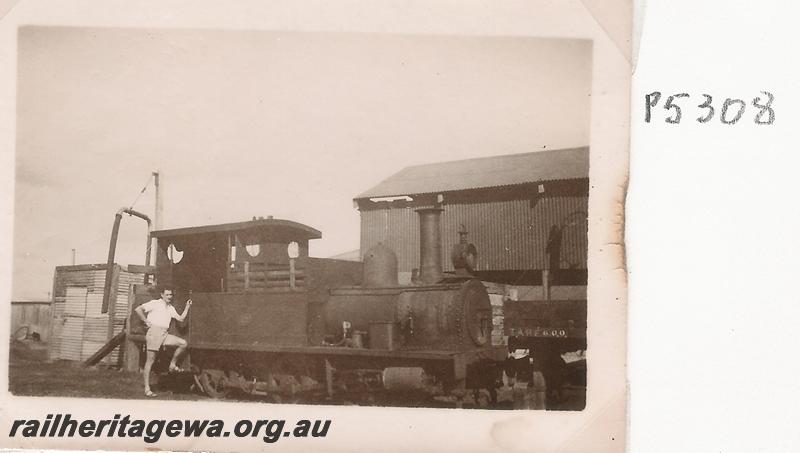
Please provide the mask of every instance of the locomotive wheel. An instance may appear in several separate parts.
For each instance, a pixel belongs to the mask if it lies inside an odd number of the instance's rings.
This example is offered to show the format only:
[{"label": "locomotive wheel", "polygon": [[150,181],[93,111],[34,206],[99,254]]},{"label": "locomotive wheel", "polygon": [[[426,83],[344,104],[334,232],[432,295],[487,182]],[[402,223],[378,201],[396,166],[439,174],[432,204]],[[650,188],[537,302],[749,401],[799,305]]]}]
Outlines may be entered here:
[{"label": "locomotive wheel", "polygon": [[198,381],[203,391],[209,396],[213,398],[224,398],[230,394],[231,389],[225,386],[225,376],[220,372],[216,372],[205,370],[199,374]]}]

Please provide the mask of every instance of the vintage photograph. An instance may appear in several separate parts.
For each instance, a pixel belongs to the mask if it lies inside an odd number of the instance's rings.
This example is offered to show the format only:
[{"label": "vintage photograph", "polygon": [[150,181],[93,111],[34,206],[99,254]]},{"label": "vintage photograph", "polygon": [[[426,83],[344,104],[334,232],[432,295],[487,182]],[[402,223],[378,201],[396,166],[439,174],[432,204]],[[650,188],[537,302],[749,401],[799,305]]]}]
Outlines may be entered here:
[{"label": "vintage photograph", "polygon": [[587,302],[592,41],[583,39],[320,32],[24,26],[18,30],[17,126],[9,390],[14,395],[341,405],[567,411],[584,410],[587,390]]}]

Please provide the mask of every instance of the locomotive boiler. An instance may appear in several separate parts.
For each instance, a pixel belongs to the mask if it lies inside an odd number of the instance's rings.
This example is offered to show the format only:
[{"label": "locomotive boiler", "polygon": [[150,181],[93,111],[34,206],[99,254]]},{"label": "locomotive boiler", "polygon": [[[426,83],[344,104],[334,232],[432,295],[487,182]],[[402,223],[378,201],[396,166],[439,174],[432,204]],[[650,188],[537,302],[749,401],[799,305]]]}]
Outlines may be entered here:
[{"label": "locomotive boiler", "polygon": [[370,336],[375,341],[386,337],[389,343],[381,346],[390,346],[394,344],[393,328],[397,328],[401,335],[400,348],[408,350],[467,350],[484,347],[490,342],[491,326],[491,308],[487,291],[482,283],[466,274],[445,279],[442,274],[439,218],[442,208],[418,209],[421,232],[421,264],[417,284],[405,286],[398,285],[397,258],[392,250],[380,244],[369,250],[364,256],[364,278],[361,287],[332,289],[325,309],[326,332],[331,333],[342,325],[350,325],[354,331],[373,332]]},{"label": "locomotive boiler", "polygon": [[[156,263],[158,284],[175,287],[178,301],[186,301],[190,289],[193,306],[189,321],[174,332],[187,338],[197,386],[211,396],[221,396],[234,389],[280,401],[306,395],[372,401],[379,395],[447,396],[459,403],[469,390],[493,392],[499,375],[497,363],[505,357],[504,348],[491,345],[492,311],[484,284],[471,276],[467,265],[457,265],[457,273],[443,274],[441,265],[440,208],[419,208],[421,259],[419,270],[408,284],[399,284],[395,252],[381,244],[365,252],[363,263],[308,257],[308,241],[322,236],[318,230],[295,222],[269,218],[231,224],[157,231],[152,234],[158,241]],[[471,243],[466,249],[474,253]]]}]

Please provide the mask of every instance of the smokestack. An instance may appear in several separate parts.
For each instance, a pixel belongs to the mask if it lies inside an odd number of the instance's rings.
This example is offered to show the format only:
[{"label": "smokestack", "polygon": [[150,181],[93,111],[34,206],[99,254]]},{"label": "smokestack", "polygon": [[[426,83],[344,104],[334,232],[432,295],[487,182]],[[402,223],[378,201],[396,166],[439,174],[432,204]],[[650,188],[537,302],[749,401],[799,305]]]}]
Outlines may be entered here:
[{"label": "smokestack", "polygon": [[441,250],[440,218],[443,211],[441,208],[423,208],[415,211],[419,214],[420,232],[420,279],[423,284],[435,284],[442,280],[443,276]]}]

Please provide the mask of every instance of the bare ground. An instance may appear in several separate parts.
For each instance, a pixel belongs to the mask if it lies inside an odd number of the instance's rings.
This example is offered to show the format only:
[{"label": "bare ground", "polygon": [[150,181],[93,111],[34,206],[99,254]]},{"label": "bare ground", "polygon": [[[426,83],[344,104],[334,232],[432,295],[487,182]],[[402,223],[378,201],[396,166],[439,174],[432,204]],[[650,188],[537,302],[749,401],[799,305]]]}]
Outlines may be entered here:
[{"label": "bare ground", "polygon": [[[47,362],[47,345],[43,343],[12,341],[10,347],[9,374],[9,389],[12,394],[20,396],[52,396],[94,398],[144,399],[142,373],[120,371],[105,367],[83,367],[79,362],[59,361]],[[192,380],[190,376],[155,375],[151,380],[153,389],[158,395],[157,399],[182,400],[202,400],[207,398],[191,391]]]}]

